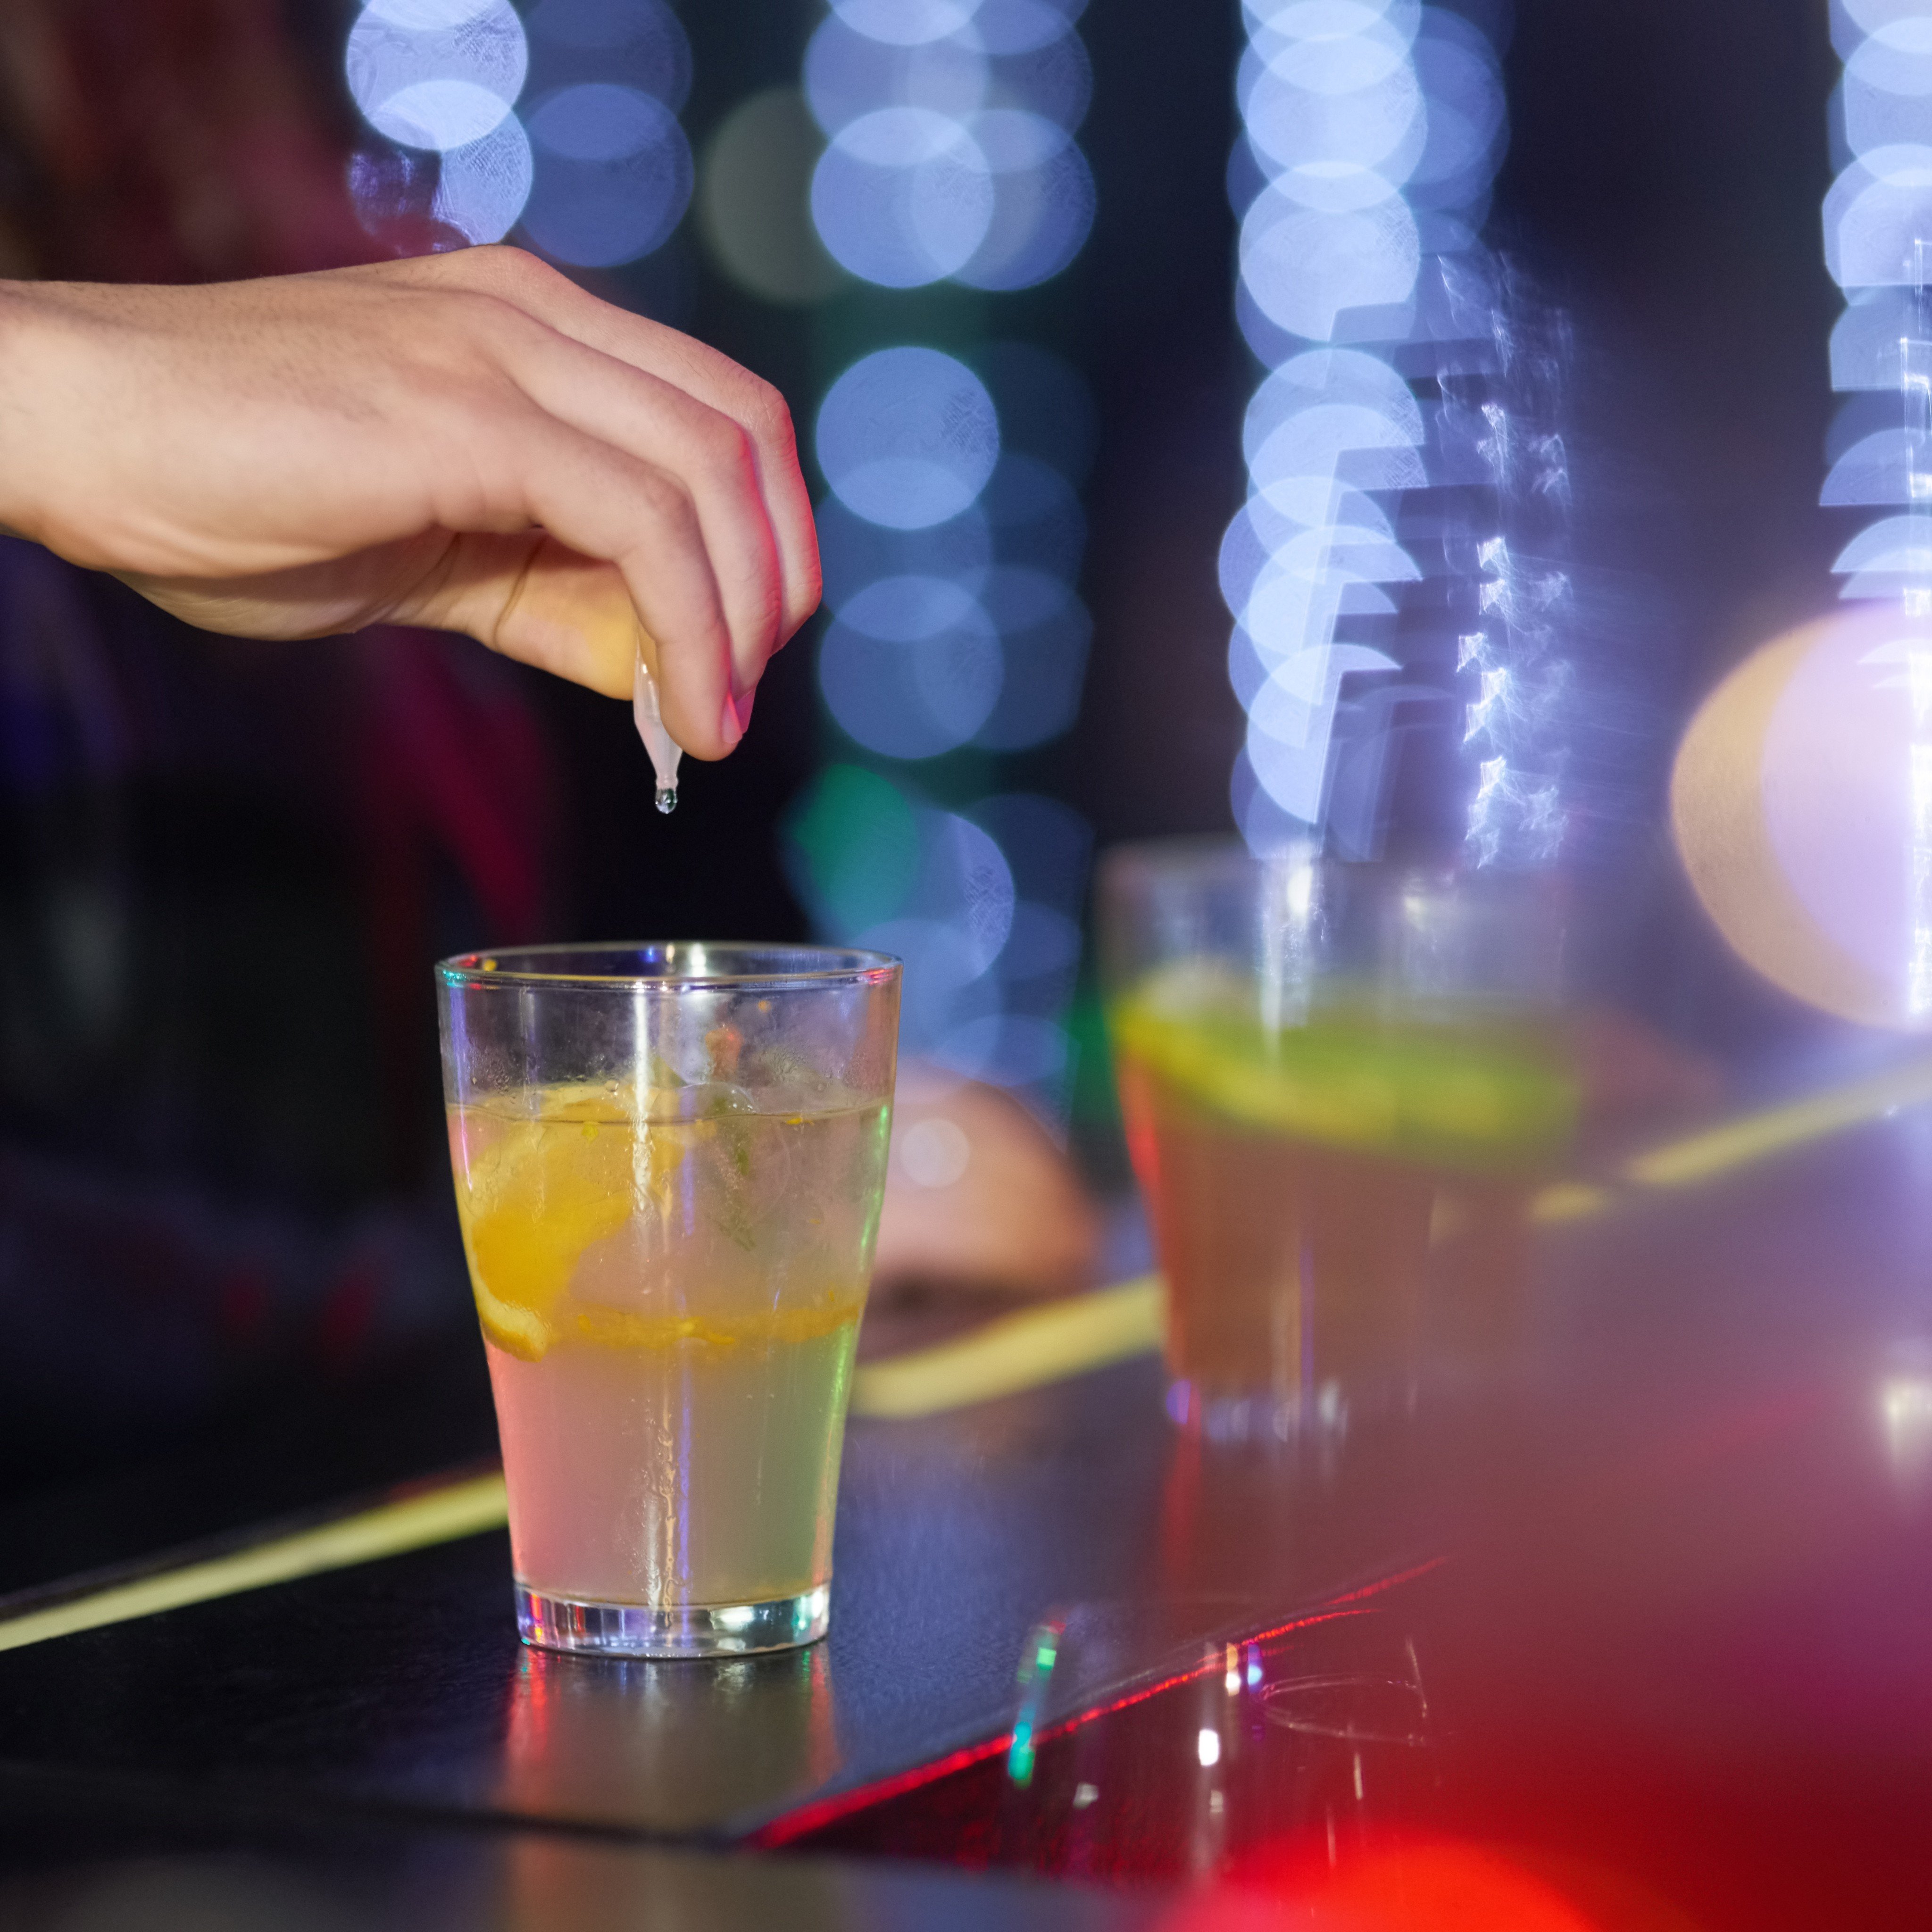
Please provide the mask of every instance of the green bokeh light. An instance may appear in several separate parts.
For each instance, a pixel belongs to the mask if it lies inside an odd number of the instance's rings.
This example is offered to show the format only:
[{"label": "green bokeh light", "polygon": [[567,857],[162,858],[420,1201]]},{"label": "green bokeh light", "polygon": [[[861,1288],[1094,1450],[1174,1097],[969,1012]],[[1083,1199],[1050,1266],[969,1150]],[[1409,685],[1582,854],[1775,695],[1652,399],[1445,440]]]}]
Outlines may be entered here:
[{"label": "green bokeh light", "polygon": [[835,763],[821,772],[794,806],[786,830],[791,857],[813,912],[826,930],[854,935],[895,916],[905,904],[918,881],[921,861],[920,837],[913,805],[887,778],[854,765]]}]

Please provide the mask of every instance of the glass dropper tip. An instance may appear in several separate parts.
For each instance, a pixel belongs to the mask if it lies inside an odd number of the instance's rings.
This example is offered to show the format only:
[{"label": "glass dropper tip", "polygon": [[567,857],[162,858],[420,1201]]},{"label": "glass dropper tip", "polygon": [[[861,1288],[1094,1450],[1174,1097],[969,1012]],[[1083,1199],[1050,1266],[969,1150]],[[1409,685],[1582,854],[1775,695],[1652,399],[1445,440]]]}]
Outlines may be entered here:
[{"label": "glass dropper tip", "polygon": [[677,774],[682,753],[663,725],[656,687],[640,653],[634,674],[634,716],[636,728],[650,755],[656,781],[654,801],[658,814],[668,815],[675,809],[677,799]]}]

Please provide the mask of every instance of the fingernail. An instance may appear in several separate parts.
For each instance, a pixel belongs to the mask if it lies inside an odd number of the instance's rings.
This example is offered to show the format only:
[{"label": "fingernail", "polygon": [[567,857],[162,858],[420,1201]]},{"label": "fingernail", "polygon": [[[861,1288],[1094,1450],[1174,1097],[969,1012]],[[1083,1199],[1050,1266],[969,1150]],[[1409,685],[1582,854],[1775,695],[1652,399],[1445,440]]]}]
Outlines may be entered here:
[{"label": "fingernail", "polygon": [[728,751],[735,748],[742,737],[744,728],[740,720],[736,704],[728,692],[724,700],[720,722],[720,731]]}]

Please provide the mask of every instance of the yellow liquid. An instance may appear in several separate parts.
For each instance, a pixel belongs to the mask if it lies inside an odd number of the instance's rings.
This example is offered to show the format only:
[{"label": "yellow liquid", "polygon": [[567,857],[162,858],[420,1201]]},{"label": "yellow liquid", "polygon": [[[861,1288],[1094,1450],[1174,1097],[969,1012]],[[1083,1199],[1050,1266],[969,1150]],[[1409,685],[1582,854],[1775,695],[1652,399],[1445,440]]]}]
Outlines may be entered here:
[{"label": "yellow liquid", "polygon": [[517,1574],[532,1589],[580,1601],[724,1606],[795,1595],[827,1580],[838,1458],[856,1330],[871,1264],[887,1126],[883,1106],[785,1117],[746,1111],[725,1089],[652,1094],[634,1117],[607,1090],[562,1087],[516,1095],[511,1106],[451,1110],[458,1204],[497,1402]]},{"label": "yellow liquid", "polygon": [[1418,1358],[1428,1296],[1436,1298],[1449,1342],[1486,1354],[1505,1342],[1516,1320],[1525,1271],[1524,1204],[1568,1144],[1576,1107],[1574,1080],[1548,1041],[1520,1024],[1390,1022],[1346,1010],[1277,1031],[1225,1010],[1195,1011],[1130,997],[1109,1016],[1130,1144],[1168,1290],[1168,1365],[1204,1401],[1263,1396],[1284,1405],[1405,1387]]}]

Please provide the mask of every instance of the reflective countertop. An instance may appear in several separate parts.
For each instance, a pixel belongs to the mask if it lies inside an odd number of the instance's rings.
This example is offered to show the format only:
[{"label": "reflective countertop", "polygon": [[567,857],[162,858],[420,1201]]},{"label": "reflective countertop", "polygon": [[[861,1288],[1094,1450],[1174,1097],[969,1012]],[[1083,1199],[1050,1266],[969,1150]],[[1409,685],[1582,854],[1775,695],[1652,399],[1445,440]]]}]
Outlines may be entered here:
[{"label": "reflective countertop", "polygon": [[[0,1777],[14,1821],[2,1870],[46,1891],[68,1867],[22,1850],[20,1820],[46,1810],[44,1843],[94,1868],[108,1855],[302,1862],[288,1834],[388,1834],[397,1870],[444,1856],[507,1899],[519,1859],[632,1872],[621,1884],[676,1886],[729,1845],[788,1844],[786,1858],[731,1852],[721,1885],[802,1884],[800,1924],[868,1924],[866,1886],[950,1885],[992,1913],[1014,1880],[885,1870],[874,1854],[960,1861],[977,1798],[943,1774],[999,1763],[1028,1631],[1043,1616],[1144,1611],[1161,1640],[1247,1629],[1435,1564],[1385,1594],[1459,1742],[1447,1812],[1466,1833],[1610,1863],[1704,1926],[1838,1924],[1831,1901],[1860,1898],[1863,1923],[1895,1922],[1932,1862],[1917,1826],[1932,1786],[1932,1105],[1906,1102],[1704,1168],[1580,1200],[1537,1233],[1526,1348],[1512,1368],[1476,1383],[1438,1377],[1414,1426],[1324,1460],[1204,1446],[1167,1421],[1151,1358],[920,1421],[855,1421],[844,1470],[832,1639],[811,1652],[716,1665],[614,1664],[531,1653],[515,1641],[500,1532],[0,1654]],[[16,1583],[141,1551],[138,1509],[93,1511],[121,1540],[104,1550],[41,1502],[0,1518]],[[1077,1894],[1098,1924],[1140,1924],[1155,1892]],[[329,1494],[326,1458],[284,1495],[283,1508]],[[1160,1660],[1130,1646],[1110,1666],[1124,1684]],[[461,1448],[455,1426],[416,1445]]]}]

